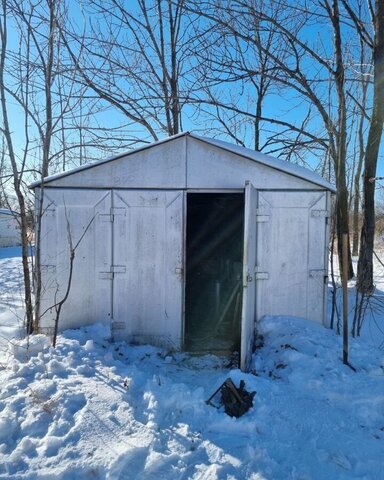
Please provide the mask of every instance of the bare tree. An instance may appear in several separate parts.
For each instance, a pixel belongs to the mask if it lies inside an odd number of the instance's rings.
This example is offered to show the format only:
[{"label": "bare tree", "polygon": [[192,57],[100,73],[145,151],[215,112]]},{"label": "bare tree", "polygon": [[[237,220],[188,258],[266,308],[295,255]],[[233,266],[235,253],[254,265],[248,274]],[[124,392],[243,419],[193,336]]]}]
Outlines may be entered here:
[{"label": "bare tree", "polygon": [[366,62],[366,46],[360,41],[361,54],[360,59],[360,68],[359,75],[361,78],[358,84],[360,90],[354,98],[356,105],[355,109],[357,120],[353,155],[355,160],[355,164],[353,182],[352,233],[353,231],[352,252],[354,256],[358,255],[359,243],[359,219],[361,199],[360,191],[362,170],[363,168],[365,153],[365,148],[366,126],[369,121],[369,113],[367,108],[368,96],[368,89],[370,84],[371,68],[371,64]]},{"label": "bare tree", "polygon": [[0,61],[0,96],[2,116],[3,120],[1,128],[2,135],[4,136],[12,172],[12,177],[14,190],[17,197],[20,211],[22,250],[22,258],[24,278],[25,308],[26,306],[26,325],[28,334],[33,331],[33,310],[31,280],[28,256],[27,219],[27,208],[24,196],[22,183],[23,175],[25,169],[26,157],[24,156],[20,166],[14,147],[14,141],[12,137],[12,130],[9,119],[7,95],[8,90],[6,84],[6,70],[7,52],[9,35],[8,31],[9,5],[6,0],[2,0],[1,6],[0,29],[1,42]]},{"label": "bare tree", "polygon": [[[247,1],[243,0],[224,1],[217,3],[190,0],[186,7],[196,15],[203,16],[208,24],[207,31],[217,28],[228,38],[226,47],[232,56],[238,45],[244,58],[253,49],[263,53],[269,60],[266,76],[292,92],[290,102],[294,109],[293,93],[311,107],[302,126],[286,123],[291,135],[296,131],[312,141],[310,146],[325,147],[333,163],[334,176],[338,190],[337,205],[337,230],[339,259],[342,266],[341,243],[342,234],[349,233],[349,207],[351,195],[348,184],[348,160],[354,156],[347,152],[351,145],[358,145],[354,185],[355,231],[358,207],[360,176],[364,161],[363,221],[358,271],[358,290],[366,293],[372,291],[372,257],[375,219],[374,208],[375,177],[384,117],[384,89],[380,87],[383,76],[384,37],[383,16],[384,5],[382,1],[368,2],[365,9],[361,1],[353,2],[346,0],[324,0],[314,3],[304,1],[295,3],[279,0],[269,3],[269,8],[260,0]],[[249,115],[246,109],[234,104],[225,105],[216,98],[210,97],[207,103],[214,106],[219,125],[238,140],[238,122],[233,123],[234,130],[226,121],[223,111],[230,111],[235,115]],[[285,54],[278,56],[273,48],[261,39],[260,31],[273,32]],[[308,26],[315,25],[333,34],[332,50],[326,38],[320,32],[314,40],[308,34]],[[324,133],[311,138],[307,135],[319,120],[322,124]],[[283,151],[285,145],[280,132],[269,136],[268,142],[280,142]],[[372,62],[366,61],[365,46],[372,48]],[[369,77],[370,63],[373,70],[373,92],[371,96]],[[348,133],[355,122],[357,126],[356,140]],[[248,69],[248,74],[256,78],[259,73],[258,69]],[[351,259],[349,254],[349,278],[353,275]],[[228,64],[233,62],[226,60],[223,65],[226,71]],[[369,132],[366,136],[366,123],[369,122]],[[226,82],[233,84],[233,78],[229,77]],[[273,15],[271,11],[278,11],[278,15]]]},{"label": "bare tree", "polygon": [[193,33],[193,25],[186,16],[184,8],[184,0],[137,0],[128,3],[121,0],[98,0],[87,3],[86,10],[92,20],[84,28],[85,33],[79,42],[79,31],[74,25],[71,32],[63,32],[63,37],[71,57],[79,73],[81,81],[104,102],[114,107],[115,111],[121,113],[139,137],[149,136],[149,140],[157,140],[161,134],[174,135],[183,129],[182,111],[193,88],[186,80],[193,65],[189,60],[191,53],[191,37]]},{"label": "bare tree", "polygon": [[[188,8],[196,14],[203,16],[210,24],[219,25],[227,35],[242,41],[245,51],[253,45],[268,57],[269,70],[264,73],[282,88],[288,99],[288,106],[302,121],[281,119],[281,106],[275,122],[286,128],[283,133],[291,138],[291,145],[280,132],[270,133],[273,142],[280,142],[281,148],[288,147],[292,148],[296,140],[298,144],[307,145],[306,153],[312,152],[312,158],[319,148],[325,158],[325,152],[332,158],[334,179],[338,190],[337,205],[337,226],[339,259],[342,264],[342,248],[341,241],[342,233],[349,233],[349,195],[347,181],[347,152],[348,108],[345,42],[344,38],[347,33],[340,13],[338,0],[325,0],[309,5],[304,1],[294,3],[283,0],[277,0],[271,4],[278,7],[278,14],[274,15],[261,1],[255,0],[251,2],[244,0],[223,1],[212,6],[211,2],[192,1],[188,2]],[[249,25],[262,30],[274,32],[274,40],[285,53],[277,55],[276,50],[268,47]],[[315,24],[320,28],[333,35],[333,44],[323,40],[321,36],[313,38],[308,36],[308,26]],[[353,276],[351,257],[349,254],[349,277]]]},{"label": "bare tree", "polygon": [[[78,141],[70,137],[75,131],[75,120],[81,98],[79,89],[73,80],[74,72],[72,65],[66,66],[60,48],[59,24],[66,18],[65,4],[61,0],[15,1],[3,0],[1,4],[0,27],[1,42],[0,63],[0,94],[2,118],[0,129],[3,145],[3,161],[10,172],[17,201],[21,234],[26,312],[26,323],[28,334],[38,327],[40,312],[41,280],[40,275],[40,225],[44,193],[42,188],[36,204],[35,245],[34,267],[32,272],[29,258],[28,239],[30,212],[33,207],[26,185],[33,179],[46,177],[60,163],[56,160],[61,157],[64,151],[70,152],[72,148],[77,148]],[[59,80],[65,75],[65,89],[60,90]],[[9,41],[9,28],[12,28],[12,46]],[[64,131],[66,136],[66,144],[61,144]]]},{"label": "bare tree", "polygon": [[[223,4],[204,11],[199,11],[200,1],[194,8],[190,2],[187,7],[197,14],[204,15],[209,18],[210,23],[201,20],[196,55],[199,61],[199,67],[196,71],[197,79],[203,79],[202,90],[197,92],[192,101],[199,106],[200,122],[205,128],[216,135],[229,137],[238,144],[290,159],[294,157],[305,162],[303,153],[311,148],[323,151],[328,147],[325,140],[307,128],[311,113],[309,108],[301,123],[296,122],[287,115],[275,116],[266,113],[273,99],[284,96],[288,89],[285,85],[275,79],[277,58],[281,63],[288,61],[289,51],[281,46],[279,29],[272,23],[267,24],[258,16],[248,9],[223,9]],[[258,0],[258,8],[277,21],[283,13],[281,2],[268,2]],[[293,34],[300,25],[292,22],[290,29]],[[207,117],[211,126],[207,126]],[[251,42],[248,35],[253,37]]]},{"label": "bare tree", "polygon": [[384,119],[384,90],[383,86],[384,72],[384,3],[380,0],[376,0],[374,5],[369,1],[370,12],[372,17],[374,34],[371,41],[367,33],[358,18],[350,11],[351,16],[361,37],[372,46],[373,74],[373,107],[370,119],[368,136],[365,151],[365,157],[363,179],[363,223],[361,233],[361,241],[359,255],[357,289],[364,294],[370,294],[373,289],[373,252],[375,228],[375,181],[379,152],[383,129]]}]

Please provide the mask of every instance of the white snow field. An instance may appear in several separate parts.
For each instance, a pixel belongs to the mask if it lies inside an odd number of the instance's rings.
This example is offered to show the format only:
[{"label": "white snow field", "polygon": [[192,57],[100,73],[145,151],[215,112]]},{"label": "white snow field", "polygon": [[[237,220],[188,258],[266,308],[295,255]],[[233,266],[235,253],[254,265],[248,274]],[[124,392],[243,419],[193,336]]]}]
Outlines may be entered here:
[{"label": "white snow field", "polygon": [[[150,346],[133,346],[111,342],[109,329],[100,325],[67,331],[58,337],[58,347],[53,350],[47,337],[35,334],[27,340],[19,339],[18,320],[22,312],[20,259],[2,248],[0,258],[0,333],[4,336],[0,366],[0,479],[110,479],[289,480],[377,480],[384,479],[384,352],[364,339],[350,340],[350,359],[357,372],[341,363],[341,338],[333,331],[307,321],[285,317],[264,319],[260,326],[260,345],[253,359],[254,373],[245,374],[227,366],[228,361],[212,356],[196,357],[181,353],[172,354]],[[222,409],[207,405],[205,401],[229,376],[237,386],[242,378],[248,391],[256,391],[253,408],[239,419],[228,417]]]}]

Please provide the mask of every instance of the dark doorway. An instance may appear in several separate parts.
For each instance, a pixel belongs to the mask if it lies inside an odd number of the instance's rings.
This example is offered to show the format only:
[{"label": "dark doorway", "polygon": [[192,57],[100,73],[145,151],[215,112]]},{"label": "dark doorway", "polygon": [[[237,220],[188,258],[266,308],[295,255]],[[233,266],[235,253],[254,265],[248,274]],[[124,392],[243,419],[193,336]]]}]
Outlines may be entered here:
[{"label": "dark doorway", "polygon": [[243,237],[244,209],[244,195],[240,193],[188,193],[187,198],[186,274],[185,327],[185,348],[190,351],[201,352],[219,352],[226,353],[240,349],[240,338],[242,283]]}]

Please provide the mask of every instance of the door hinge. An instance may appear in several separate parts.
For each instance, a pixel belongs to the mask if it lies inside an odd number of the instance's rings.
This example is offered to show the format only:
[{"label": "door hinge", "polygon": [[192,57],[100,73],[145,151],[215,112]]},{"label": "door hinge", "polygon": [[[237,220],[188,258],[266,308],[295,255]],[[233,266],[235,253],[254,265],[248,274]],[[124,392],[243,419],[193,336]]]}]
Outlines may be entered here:
[{"label": "door hinge", "polygon": [[109,280],[113,279],[115,274],[124,273],[126,273],[126,266],[124,265],[111,265],[110,270],[108,271],[99,272],[99,279]]},{"label": "door hinge", "polygon": [[56,269],[56,266],[52,264],[42,264],[40,267],[41,271],[45,273],[55,273]]},{"label": "door hinge", "polygon": [[99,272],[99,279],[106,280],[112,280],[113,278],[113,273],[109,271],[110,272]]},{"label": "door hinge", "polygon": [[256,266],[255,269],[255,280],[265,280],[269,279],[269,273],[263,270],[262,267]]},{"label": "door hinge", "polygon": [[311,217],[316,218],[323,218],[327,219],[329,217],[329,213],[328,210],[311,210]]},{"label": "door hinge", "polygon": [[126,216],[126,208],[124,207],[115,207],[111,208],[111,214],[113,217],[118,216]]},{"label": "door hinge", "polygon": [[326,273],[324,269],[312,269],[310,270],[309,271],[309,277],[317,279],[327,277]]},{"label": "door hinge", "polygon": [[126,266],[124,265],[112,265],[111,268],[111,272],[115,274],[118,273],[126,273]]},{"label": "door hinge", "polygon": [[311,269],[313,270],[309,270],[309,277],[318,280],[322,280],[326,286],[328,283],[328,275],[325,269]]},{"label": "door hinge", "polygon": [[262,208],[257,208],[256,211],[256,222],[259,223],[264,223],[269,221],[270,220],[270,216],[266,210]]},{"label": "door hinge", "polygon": [[111,213],[105,214],[99,213],[99,218],[101,222],[113,222],[113,215]]},{"label": "door hinge", "polygon": [[100,221],[105,222],[114,222],[116,216],[125,216],[126,214],[126,208],[122,207],[112,207],[114,208],[110,208],[110,213],[99,213],[99,215]]},{"label": "door hinge", "polygon": [[260,272],[255,274],[255,280],[268,280],[269,278],[269,274],[266,272]]},{"label": "door hinge", "polygon": [[55,216],[56,210],[55,208],[47,208],[43,210],[43,213],[46,217],[50,217]]},{"label": "door hinge", "polygon": [[111,328],[114,330],[118,330],[125,329],[126,327],[126,323],[122,321],[114,321],[113,323],[112,321]]}]

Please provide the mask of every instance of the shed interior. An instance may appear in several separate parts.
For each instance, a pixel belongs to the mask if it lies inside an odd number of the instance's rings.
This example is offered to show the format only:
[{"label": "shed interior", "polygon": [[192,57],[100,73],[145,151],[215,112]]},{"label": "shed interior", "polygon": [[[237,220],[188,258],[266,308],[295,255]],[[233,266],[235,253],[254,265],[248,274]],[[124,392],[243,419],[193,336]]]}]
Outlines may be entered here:
[{"label": "shed interior", "polygon": [[226,352],[239,351],[240,346],[243,244],[244,208],[244,193],[187,193],[186,270],[185,313],[185,349],[194,352]]}]

